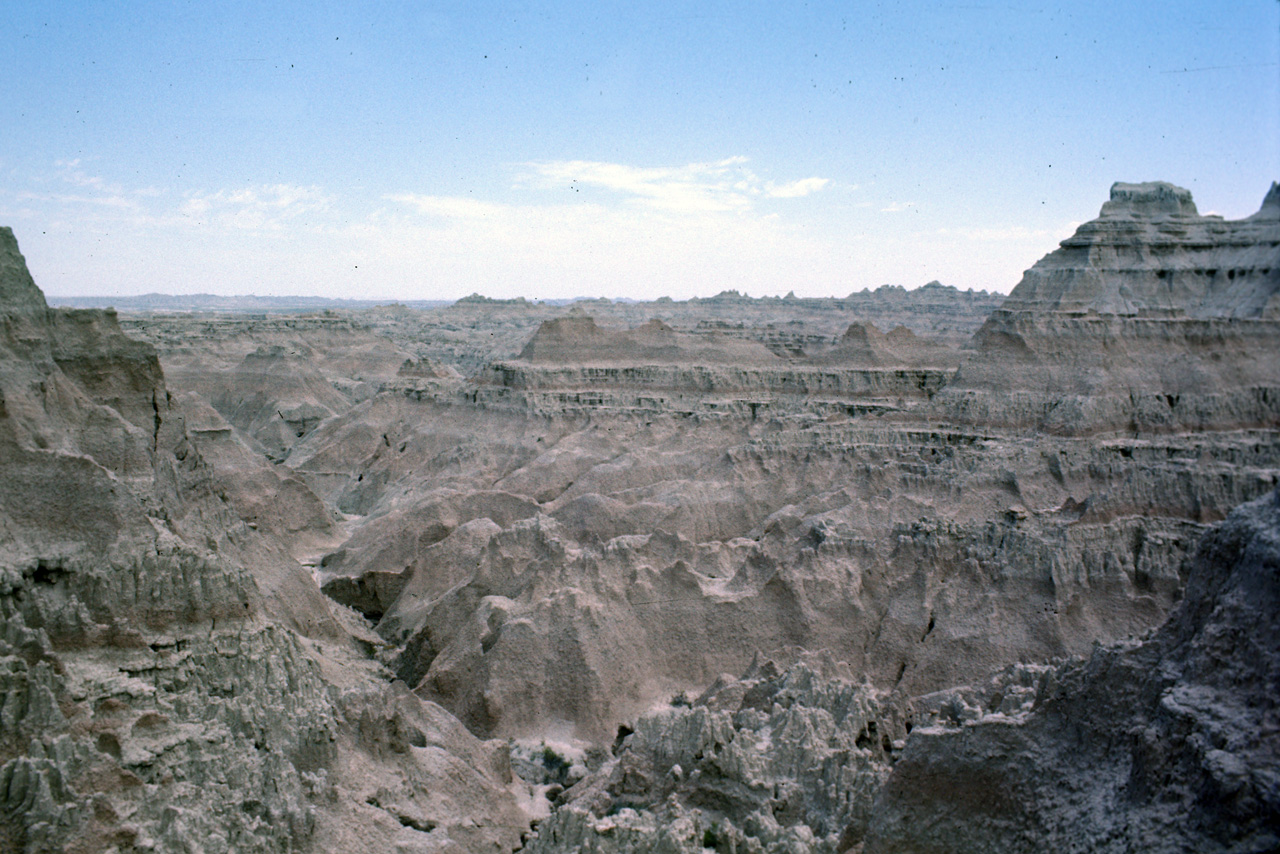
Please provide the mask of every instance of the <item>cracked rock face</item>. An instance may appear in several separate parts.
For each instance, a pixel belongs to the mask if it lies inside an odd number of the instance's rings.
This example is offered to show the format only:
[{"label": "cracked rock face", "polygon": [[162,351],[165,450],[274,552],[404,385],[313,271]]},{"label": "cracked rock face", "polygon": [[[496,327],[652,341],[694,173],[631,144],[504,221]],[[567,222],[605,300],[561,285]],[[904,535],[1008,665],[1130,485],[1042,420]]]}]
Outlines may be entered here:
[{"label": "cracked rock face", "polygon": [[528,824],[513,792],[503,748],[478,741],[442,709],[421,702],[360,651],[374,639],[355,617],[329,605],[282,545],[255,532],[227,501],[218,469],[203,460],[201,431],[188,431],[168,393],[154,350],[122,335],[113,312],[49,310],[32,283],[9,230],[0,231],[0,649],[0,849],[7,851],[127,851],[439,850],[511,850]]},{"label": "cracked rock face", "polygon": [[854,681],[847,668],[822,660],[799,663],[781,672],[771,661],[755,662],[741,678],[722,677],[694,701],[678,696],[672,705],[641,716],[633,729],[620,730],[613,756],[599,770],[556,796],[559,806],[526,847],[529,852],[576,851],[619,852],[729,850],[763,852],[807,851],[838,852],[860,842],[867,828],[871,799],[888,772],[895,747],[888,734],[893,724],[880,718],[886,712],[879,691]]},{"label": "cracked rock face", "polygon": [[934,699],[876,800],[866,852],[999,850],[1004,851],[1265,851],[1280,846],[1280,728],[1280,495],[1279,491],[1243,506],[1203,540],[1193,560],[1185,599],[1166,624],[1144,641],[1100,648],[1086,659],[1036,672],[1031,680],[1004,673],[987,685]]}]

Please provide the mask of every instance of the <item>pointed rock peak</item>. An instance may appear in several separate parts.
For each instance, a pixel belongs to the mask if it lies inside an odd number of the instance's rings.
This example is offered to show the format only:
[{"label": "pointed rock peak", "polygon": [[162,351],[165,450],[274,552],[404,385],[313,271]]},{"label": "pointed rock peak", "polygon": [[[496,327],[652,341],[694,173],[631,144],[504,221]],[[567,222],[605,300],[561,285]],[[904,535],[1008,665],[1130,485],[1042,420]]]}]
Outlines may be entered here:
[{"label": "pointed rock peak", "polygon": [[1280,183],[1273,182],[1267,194],[1264,199],[1260,210],[1248,219],[1252,220],[1275,220],[1280,219]]},{"label": "pointed rock peak", "polygon": [[1280,182],[1273,182],[1264,200],[1262,207],[1266,208],[1270,207],[1275,208],[1280,208]]},{"label": "pointed rock peak", "polygon": [[853,322],[846,330],[842,337],[842,342],[847,344],[852,343],[868,343],[875,341],[882,340],[885,336],[872,322],[863,323]]},{"label": "pointed rock peak", "polygon": [[596,323],[592,316],[581,312],[576,313],[571,310],[568,315],[544,321],[517,357],[524,360],[541,360],[562,358],[575,347],[598,344],[604,339],[604,333]]},{"label": "pointed rock peak", "polygon": [[0,310],[13,309],[47,309],[47,304],[41,291],[35,284],[29,272],[24,258],[20,252],[11,227],[0,227]]},{"label": "pointed rock peak", "polygon": [[1119,182],[1112,185],[1110,200],[1102,206],[1100,217],[1127,216],[1149,217],[1164,216],[1199,216],[1190,191],[1166,182],[1127,183]]}]

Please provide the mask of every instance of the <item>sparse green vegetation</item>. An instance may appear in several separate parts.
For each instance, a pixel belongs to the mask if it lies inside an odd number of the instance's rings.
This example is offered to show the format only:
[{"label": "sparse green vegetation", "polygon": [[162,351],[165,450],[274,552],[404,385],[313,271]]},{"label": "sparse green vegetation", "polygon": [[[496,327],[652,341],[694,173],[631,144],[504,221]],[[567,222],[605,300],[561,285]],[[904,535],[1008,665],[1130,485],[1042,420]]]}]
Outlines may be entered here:
[{"label": "sparse green vegetation", "polygon": [[571,764],[566,758],[544,743],[538,755],[542,764],[552,778],[559,780],[563,778]]}]

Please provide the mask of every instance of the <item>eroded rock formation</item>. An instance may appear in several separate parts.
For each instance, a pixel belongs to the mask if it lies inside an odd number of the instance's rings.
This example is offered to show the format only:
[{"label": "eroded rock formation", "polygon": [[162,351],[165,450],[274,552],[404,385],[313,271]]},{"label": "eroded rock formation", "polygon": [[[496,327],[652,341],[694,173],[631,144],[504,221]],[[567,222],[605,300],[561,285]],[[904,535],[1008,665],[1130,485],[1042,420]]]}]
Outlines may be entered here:
[{"label": "eroded rock formation", "polygon": [[1280,490],[1239,509],[1201,543],[1191,567],[1185,599],[1166,624],[1144,641],[1099,648],[1089,658],[1038,672],[1021,689],[1008,672],[988,684],[927,699],[919,723],[875,804],[867,853],[948,850],[1217,852],[1275,850],[1280,844],[1280,575]]},{"label": "eroded rock formation", "polygon": [[1186,597],[1168,622],[1147,639],[1100,647],[1088,657],[1057,665],[1015,665],[975,687],[948,690],[913,700],[909,736],[893,742],[883,726],[890,713],[879,694],[828,663],[800,663],[781,673],[769,662],[755,663],[741,679],[722,678],[700,697],[649,712],[620,734],[612,758],[566,790],[551,790],[560,806],[529,843],[528,851],[697,852],[706,849],[754,852],[1088,851],[1095,852],[1270,851],[1280,844],[1280,787],[1276,785],[1280,665],[1280,490],[1240,508],[1201,542],[1191,566]]},{"label": "eroded rock formation", "polygon": [[[1276,321],[1260,318],[1080,314],[1024,297],[1047,277],[1063,278],[1059,304],[1081,283],[1137,294],[1123,282],[1159,273],[1107,248],[1080,262],[1077,237],[1032,270],[1004,308],[986,321],[961,369],[879,365],[894,348],[865,326],[811,357],[763,355],[744,366],[706,357],[707,341],[658,323],[610,330],[581,313],[543,326],[519,358],[499,360],[470,379],[399,382],[299,441],[286,463],[346,512],[361,515],[351,539],[318,568],[327,590],[379,620],[381,635],[401,650],[393,666],[421,695],[446,705],[478,733],[529,737],[564,723],[597,742],[653,703],[747,666],[754,654],[792,647],[835,650],[878,689],[901,699],[973,680],[1009,663],[1085,653],[1093,643],[1139,634],[1163,621],[1182,588],[1181,564],[1204,526],[1271,488],[1280,458]],[[1168,254],[1231,252],[1252,259],[1250,271],[1225,280],[1255,293],[1274,280],[1267,213],[1240,225],[1144,203],[1167,192],[1120,186],[1106,216],[1080,232],[1114,244],[1122,221],[1129,254],[1147,259],[1152,239],[1170,241],[1169,216],[1194,235]],[[1026,326],[1019,350],[1001,329]]]},{"label": "eroded rock formation", "polygon": [[[1187,191],[1166,184],[1116,185],[1100,216],[1030,270],[1007,300],[942,287],[882,288],[836,300],[750,299],[734,293],[684,303],[581,301],[572,307],[470,298],[427,313],[400,306],[307,314],[127,316],[49,310],[5,231],[0,369],[0,558],[5,678],[0,782],[12,846],[179,846],[199,837],[209,850],[514,849],[539,818],[533,851],[1031,850],[1048,842],[1067,848],[1270,846],[1276,761],[1263,685],[1274,687],[1275,627],[1241,604],[1254,581],[1196,582],[1235,560],[1225,541],[1264,540],[1270,503],[1251,505],[1188,563],[1205,531],[1280,480],[1280,191],[1273,188],[1258,215],[1234,223],[1198,215]],[[992,796],[969,824],[963,792],[929,783],[935,771],[950,780],[977,773]],[[1198,817],[1193,832],[1174,829],[1146,795],[1181,803]],[[1099,772],[1104,794],[1084,799],[1076,781],[1086,766]],[[1250,662],[1230,658],[1248,640]]]},{"label": "eroded rock formation", "polygon": [[479,741],[446,713],[393,684],[364,651],[376,641],[354,616],[330,605],[281,545],[252,529],[222,497],[222,477],[202,456],[205,430],[189,431],[170,399],[154,350],[123,335],[110,311],[49,311],[27,272],[10,230],[0,229],[0,631],[0,849],[26,852],[136,850],[237,852],[311,849],[384,851],[400,844],[466,851],[512,849],[528,822],[512,791],[505,747]]}]

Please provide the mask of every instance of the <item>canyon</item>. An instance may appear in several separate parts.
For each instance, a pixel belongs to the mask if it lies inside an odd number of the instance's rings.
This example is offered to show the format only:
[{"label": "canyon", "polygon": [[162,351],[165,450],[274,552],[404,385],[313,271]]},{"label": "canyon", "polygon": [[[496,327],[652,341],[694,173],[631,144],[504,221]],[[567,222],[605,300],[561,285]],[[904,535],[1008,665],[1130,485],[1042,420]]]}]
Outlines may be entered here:
[{"label": "canyon", "polygon": [[224,311],[52,309],[28,273],[12,232],[0,228],[0,849],[20,851],[906,851],[1265,851],[1280,845],[1280,492],[1280,187],[1273,184],[1257,214],[1234,222],[1199,214],[1187,190],[1158,182],[1115,185],[1100,214],[1031,268],[1010,294],[888,286],[828,299],[747,297],[732,291],[688,302],[581,300],[565,305],[469,297],[446,306]]}]

